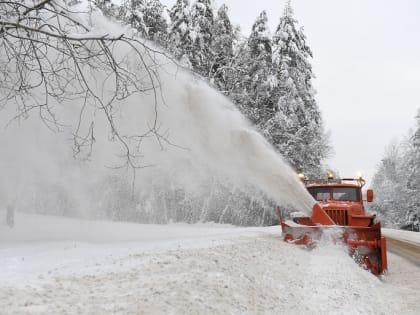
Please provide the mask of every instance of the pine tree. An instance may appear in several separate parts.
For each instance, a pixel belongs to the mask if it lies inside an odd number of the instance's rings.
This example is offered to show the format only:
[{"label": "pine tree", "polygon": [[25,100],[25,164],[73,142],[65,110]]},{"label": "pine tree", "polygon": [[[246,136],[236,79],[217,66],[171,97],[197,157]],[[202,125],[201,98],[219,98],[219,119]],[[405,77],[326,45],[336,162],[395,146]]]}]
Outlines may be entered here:
[{"label": "pine tree", "polygon": [[169,27],[168,35],[169,39],[169,48],[176,58],[181,61],[184,65],[188,67],[192,67],[190,59],[191,53],[192,55],[193,43],[191,33],[191,27],[192,23],[190,14],[189,1],[187,0],[178,0],[169,12],[170,19],[171,19]]},{"label": "pine tree", "polygon": [[[246,38],[239,38],[235,41],[233,57],[231,61],[231,66],[226,73],[227,77],[225,81],[225,94],[234,102],[241,112],[243,114],[249,119],[254,122],[257,121],[255,113],[253,106],[254,102],[251,102],[250,96],[250,74],[249,70],[250,56],[248,41]],[[239,33],[239,29],[235,29],[235,34]]]},{"label": "pine tree", "polygon": [[129,25],[139,33],[144,38],[151,40],[160,45],[165,47],[167,43],[167,23],[162,14],[164,8],[159,0],[125,0],[120,7],[118,19]]},{"label": "pine tree", "polygon": [[371,208],[381,216],[381,221],[390,225],[398,224],[397,226],[401,224],[406,211],[405,207],[406,199],[403,192],[404,190],[406,176],[404,173],[404,167],[402,164],[402,156],[404,155],[401,150],[401,143],[392,143],[387,148],[376,173],[373,178],[372,186],[375,192],[375,202]]},{"label": "pine tree", "polygon": [[408,171],[407,178],[407,183],[406,187],[407,191],[406,200],[406,211],[407,209],[406,218],[406,224],[415,224],[418,231],[420,228],[420,108],[416,117],[417,121],[416,129],[412,136],[410,140],[410,148],[409,152],[404,160],[407,161],[407,167]]},{"label": "pine tree", "polygon": [[272,74],[272,52],[271,39],[267,24],[267,16],[264,10],[258,17],[252,27],[252,31],[247,43],[248,47],[248,53],[246,57],[248,60],[247,68],[248,76],[244,78],[248,93],[249,100],[247,106],[247,114],[253,123],[260,126],[264,125],[267,120],[273,115],[274,110],[274,106],[271,95],[273,90],[277,84]]},{"label": "pine tree", "polygon": [[96,0],[95,3],[97,7],[101,10],[104,15],[110,18],[116,18],[118,17],[119,7],[110,0]]},{"label": "pine tree", "polygon": [[119,14],[118,18],[124,23],[129,25],[139,33],[142,37],[147,38],[147,27],[144,20],[144,12],[146,8],[146,0],[124,0],[121,5]]},{"label": "pine tree", "polygon": [[327,137],[324,131],[320,112],[314,97],[315,93],[311,81],[314,76],[308,59],[312,57],[312,53],[306,42],[306,37],[301,29],[297,28],[297,21],[293,16],[293,10],[289,1],[286,5],[284,12],[273,38],[273,59],[274,69],[278,85],[273,96],[277,101],[277,114],[267,122],[264,131],[271,141],[286,158],[297,171],[313,175],[319,173],[322,161],[327,155],[330,149],[327,143]]},{"label": "pine tree", "polygon": [[408,180],[408,188],[415,190],[420,190],[420,108],[416,117],[417,123],[416,129],[410,140],[411,147],[412,145],[411,155],[409,159],[410,172]]},{"label": "pine tree", "polygon": [[213,44],[213,30],[214,20],[212,4],[212,0],[198,0],[192,5],[191,12],[191,22],[192,20],[191,34],[193,42],[193,48],[191,52],[191,61],[193,69],[205,77],[209,77],[210,75],[211,61],[214,60],[213,54],[210,48]]},{"label": "pine tree", "polygon": [[415,130],[410,132],[401,142],[392,144],[387,150],[374,176],[373,187],[375,189],[376,199],[373,208],[385,218],[385,221],[393,226],[418,231],[420,230],[420,130],[420,109],[417,117],[417,125]]},{"label": "pine tree", "polygon": [[167,29],[168,27],[166,19],[163,16],[164,7],[159,0],[147,0],[146,3],[143,14],[143,20],[146,27],[147,38],[155,42],[161,46],[166,47],[167,45]]},{"label": "pine tree", "polygon": [[214,22],[213,37],[213,41],[211,49],[213,53],[213,59],[210,68],[210,78],[221,91],[226,92],[229,78],[232,71],[231,65],[233,57],[233,47],[236,37],[234,30],[228,15],[228,8],[226,5],[222,5],[218,11]]}]

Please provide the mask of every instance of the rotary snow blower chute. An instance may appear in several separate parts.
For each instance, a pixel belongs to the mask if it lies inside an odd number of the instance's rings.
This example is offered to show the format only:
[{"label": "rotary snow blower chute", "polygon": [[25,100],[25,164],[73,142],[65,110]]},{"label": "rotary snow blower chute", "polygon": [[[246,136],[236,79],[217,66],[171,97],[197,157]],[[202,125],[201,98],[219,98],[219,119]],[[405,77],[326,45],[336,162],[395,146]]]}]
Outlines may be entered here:
[{"label": "rotary snow blower chute", "polygon": [[[340,229],[340,239],[348,245],[350,255],[354,258],[357,263],[368,269],[375,275],[383,274],[387,269],[386,239],[381,234],[381,224],[375,222],[376,215],[366,215],[362,197],[362,191],[365,181],[362,177],[356,178],[350,178],[334,179],[333,174],[329,173],[327,179],[305,179],[303,175],[299,175],[309,192],[317,202],[314,206],[311,217],[296,216],[291,220],[283,221],[281,209],[277,209],[285,241],[310,247],[314,246],[326,229]],[[369,188],[366,192],[366,201],[371,202],[373,198],[373,191]]]}]

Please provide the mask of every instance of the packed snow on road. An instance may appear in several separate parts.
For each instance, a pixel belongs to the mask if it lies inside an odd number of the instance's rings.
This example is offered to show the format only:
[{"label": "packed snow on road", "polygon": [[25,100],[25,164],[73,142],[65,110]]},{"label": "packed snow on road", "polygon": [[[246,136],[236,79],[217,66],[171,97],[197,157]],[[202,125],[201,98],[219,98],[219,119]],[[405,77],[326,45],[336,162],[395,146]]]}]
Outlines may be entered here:
[{"label": "packed snow on road", "polygon": [[186,224],[148,225],[99,221],[86,221],[57,217],[16,213],[16,226],[12,229],[2,223],[0,230],[0,306],[2,314],[365,314],[418,314],[417,286],[420,279],[420,268],[389,252],[389,274],[377,278],[357,265],[346,253],[345,247],[325,240],[312,250],[282,242],[280,226],[246,228],[215,224]]}]

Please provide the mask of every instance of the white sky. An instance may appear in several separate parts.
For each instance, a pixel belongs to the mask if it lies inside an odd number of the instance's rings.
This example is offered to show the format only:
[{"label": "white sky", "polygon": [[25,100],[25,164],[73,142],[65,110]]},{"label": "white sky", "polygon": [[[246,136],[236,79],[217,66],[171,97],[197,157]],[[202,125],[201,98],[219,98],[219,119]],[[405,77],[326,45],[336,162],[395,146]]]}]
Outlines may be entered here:
[{"label": "white sky", "polygon": [[[345,1],[333,0],[295,0],[291,2],[300,26],[304,27],[308,42],[314,54],[312,63],[315,76],[314,85],[317,91],[317,102],[322,112],[326,128],[331,132],[331,140],[335,153],[329,161],[330,166],[339,171],[341,175],[346,177],[355,176],[358,171],[362,171],[368,179],[368,186],[378,164],[383,156],[385,148],[392,140],[405,136],[410,128],[414,126],[417,109],[420,105],[419,95],[420,85],[420,1],[414,0],[350,0]],[[284,8],[286,0],[266,0],[252,1],[230,0],[216,0],[217,6],[223,3],[228,5],[231,19],[234,24],[240,25],[244,35],[248,36],[252,25],[261,11],[266,10],[268,15],[270,30],[274,32]],[[175,0],[162,0],[169,8],[174,4]]]}]

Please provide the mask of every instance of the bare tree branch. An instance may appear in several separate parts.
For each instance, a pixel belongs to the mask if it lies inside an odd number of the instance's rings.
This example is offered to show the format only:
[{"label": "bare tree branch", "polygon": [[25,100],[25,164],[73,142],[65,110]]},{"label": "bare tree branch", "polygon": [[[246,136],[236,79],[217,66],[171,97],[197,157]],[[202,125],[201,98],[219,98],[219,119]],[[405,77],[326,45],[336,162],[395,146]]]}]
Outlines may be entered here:
[{"label": "bare tree branch", "polygon": [[[163,53],[149,47],[138,38],[131,38],[124,34],[114,35],[94,33],[78,14],[60,0],[25,1],[0,1],[0,110],[8,106],[16,106],[16,114],[13,119],[26,119],[34,109],[46,126],[55,131],[60,131],[64,125],[57,115],[57,104],[81,101],[78,119],[74,126],[73,144],[75,156],[86,158],[90,156],[95,139],[95,121],[87,116],[89,111],[100,111],[105,115],[112,138],[120,143],[125,153],[122,165],[135,169],[146,166],[140,163],[140,145],[145,137],[154,136],[161,145],[164,143],[173,145],[166,135],[161,133],[158,123],[158,111],[159,97],[163,100],[160,89],[161,84],[158,73],[159,63],[155,55]],[[154,116],[146,132],[138,135],[122,134],[115,117],[117,111],[115,107],[117,103],[136,93],[142,94],[149,92],[153,95]],[[132,69],[126,57],[115,54],[125,45],[137,59],[139,69]],[[98,89],[95,80],[95,74],[100,74],[105,78],[102,89]],[[104,94],[105,86],[108,86],[107,95]],[[167,60],[174,61],[169,56]]]}]

